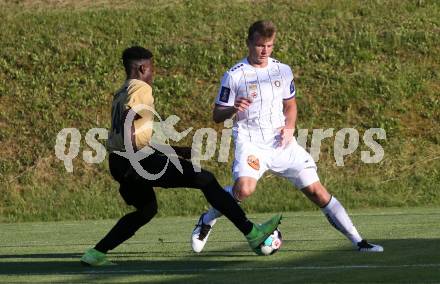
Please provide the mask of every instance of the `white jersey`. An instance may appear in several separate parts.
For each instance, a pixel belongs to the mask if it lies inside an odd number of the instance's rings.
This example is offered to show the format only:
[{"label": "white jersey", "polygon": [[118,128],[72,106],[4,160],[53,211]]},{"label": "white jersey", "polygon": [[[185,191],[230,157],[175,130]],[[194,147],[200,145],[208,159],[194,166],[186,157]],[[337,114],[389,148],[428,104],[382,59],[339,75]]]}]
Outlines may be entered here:
[{"label": "white jersey", "polygon": [[215,104],[223,106],[233,106],[237,97],[246,97],[252,100],[250,107],[245,112],[238,112],[235,118],[233,128],[234,132],[234,136],[238,134],[243,137],[247,136],[251,142],[264,141],[272,140],[275,136],[275,131],[285,125],[285,118],[283,112],[283,101],[295,97],[295,89],[292,70],[289,66],[278,61],[272,58],[268,58],[268,65],[263,68],[256,68],[250,65],[246,57],[238,63],[224,74]]}]

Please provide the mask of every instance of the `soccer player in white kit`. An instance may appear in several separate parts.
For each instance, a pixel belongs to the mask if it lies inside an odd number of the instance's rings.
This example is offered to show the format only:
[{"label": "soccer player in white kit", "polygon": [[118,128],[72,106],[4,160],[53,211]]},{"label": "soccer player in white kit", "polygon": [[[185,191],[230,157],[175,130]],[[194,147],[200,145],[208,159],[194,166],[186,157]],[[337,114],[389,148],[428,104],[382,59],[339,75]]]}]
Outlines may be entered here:
[{"label": "soccer player in white kit", "polygon": [[[332,225],[349,239],[357,250],[364,252],[383,252],[383,247],[368,242],[361,237],[341,203],[334,196],[330,195],[324,186],[320,183],[315,162],[308,152],[298,145],[293,135],[295,127],[297,114],[294,79],[292,71],[290,67],[270,57],[273,50],[276,33],[276,28],[271,21],[258,21],[250,26],[247,39],[248,55],[224,74],[216,100],[213,115],[214,122],[220,123],[234,116],[233,136],[235,147],[233,169],[234,185],[225,188],[238,202],[242,201],[254,192],[259,178],[268,170],[291,181],[295,187],[299,189],[313,202],[319,207]],[[202,214],[192,234],[192,248],[194,252],[201,252],[205,245],[217,218],[222,214],[213,208]]]}]

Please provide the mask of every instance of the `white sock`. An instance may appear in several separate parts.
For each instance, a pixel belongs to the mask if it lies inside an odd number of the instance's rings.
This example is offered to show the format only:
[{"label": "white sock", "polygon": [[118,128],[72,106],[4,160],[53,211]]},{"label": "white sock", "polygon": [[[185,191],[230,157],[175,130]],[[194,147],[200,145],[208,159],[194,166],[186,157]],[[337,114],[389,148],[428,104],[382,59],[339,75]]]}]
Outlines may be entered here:
[{"label": "white sock", "polygon": [[331,225],[343,234],[356,246],[362,239],[356,228],[354,226],[351,220],[346,211],[340,202],[336,198],[332,196],[330,202],[323,208],[321,208],[322,212],[324,213]]},{"label": "white sock", "polygon": [[208,225],[213,226],[216,222],[217,218],[221,217],[222,215],[222,213],[214,208],[212,206],[205,214],[203,218],[203,223]]},{"label": "white sock", "polygon": [[[212,207],[206,212],[206,213],[203,218],[203,223],[208,225],[213,226],[216,222],[217,218],[218,218],[222,216],[222,213],[216,209]],[[227,192],[233,197],[234,197],[233,192],[233,186],[227,186],[223,189]]]}]

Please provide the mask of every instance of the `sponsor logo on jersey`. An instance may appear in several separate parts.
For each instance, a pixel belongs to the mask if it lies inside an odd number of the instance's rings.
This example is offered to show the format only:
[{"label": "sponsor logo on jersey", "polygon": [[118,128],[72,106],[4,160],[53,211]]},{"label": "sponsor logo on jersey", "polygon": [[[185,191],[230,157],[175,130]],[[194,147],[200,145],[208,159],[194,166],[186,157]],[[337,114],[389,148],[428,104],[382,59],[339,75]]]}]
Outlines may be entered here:
[{"label": "sponsor logo on jersey", "polygon": [[275,86],[279,88],[281,86],[281,82],[279,80],[275,80],[274,83]]},{"label": "sponsor logo on jersey", "polygon": [[271,84],[271,81],[269,77],[262,77],[264,78],[259,78],[259,80],[257,81],[253,81],[247,83],[249,84],[257,84],[261,85],[265,83],[267,83]]},{"label": "sponsor logo on jersey", "polygon": [[230,92],[230,88],[229,88],[222,86],[220,93],[219,101],[220,100],[222,102],[227,103],[229,100]]},{"label": "sponsor logo on jersey", "polygon": [[290,94],[293,94],[295,91],[295,87],[294,80],[292,80],[290,86]]},{"label": "sponsor logo on jersey", "polygon": [[257,172],[260,168],[259,159],[255,156],[253,155],[249,155],[247,158],[247,162],[249,166],[255,170],[257,170]]},{"label": "sponsor logo on jersey", "polygon": [[248,88],[250,92],[251,91],[256,91],[258,87],[257,88],[257,84],[249,84]]}]

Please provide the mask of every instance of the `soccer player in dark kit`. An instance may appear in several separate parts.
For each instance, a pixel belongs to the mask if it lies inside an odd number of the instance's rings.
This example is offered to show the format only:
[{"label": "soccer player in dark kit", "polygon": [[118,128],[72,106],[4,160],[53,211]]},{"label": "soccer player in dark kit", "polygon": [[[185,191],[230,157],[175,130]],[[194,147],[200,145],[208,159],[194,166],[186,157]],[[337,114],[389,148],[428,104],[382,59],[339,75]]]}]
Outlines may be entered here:
[{"label": "soccer player in dark kit", "polygon": [[[157,204],[154,187],[172,188],[181,187],[200,188],[209,203],[227,217],[245,236],[250,246],[254,251],[279,225],[281,218],[281,214],[277,214],[263,224],[255,224],[251,222],[233,198],[223,190],[213,174],[203,169],[196,171],[191,163],[182,157],[176,158],[180,168],[174,163],[169,163],[170,155],[154,149],[163,149],[167,146],[172,149],[172,153],[182,156],[179,149],[166,145],[162,148],[150,145],[153,131],[154,109],[154,98],[152,94],[152,83],[154,66],[152,52],[142,47],[134,46],[125,50],[122,56],[127,78],[120,90],[115,93],[112,105],[112,124],[108,139],[107,146],[109,153],[109,164],[111,175],[120,184],[119,191],[126,204],[136,207],[134,211],[123,216],[101,241],[85,252],[81,259],[82,264],[93,266],[109,265],[114,264],[107,259],[106,253],[119,245],[131,237],[154,217],[157,212]],[[139,160],[140,170],[134,166],[129,156],[139,150],[145,151],[145,158]],[[151,178],[145,177],[144,172],[153,173]]]}]

